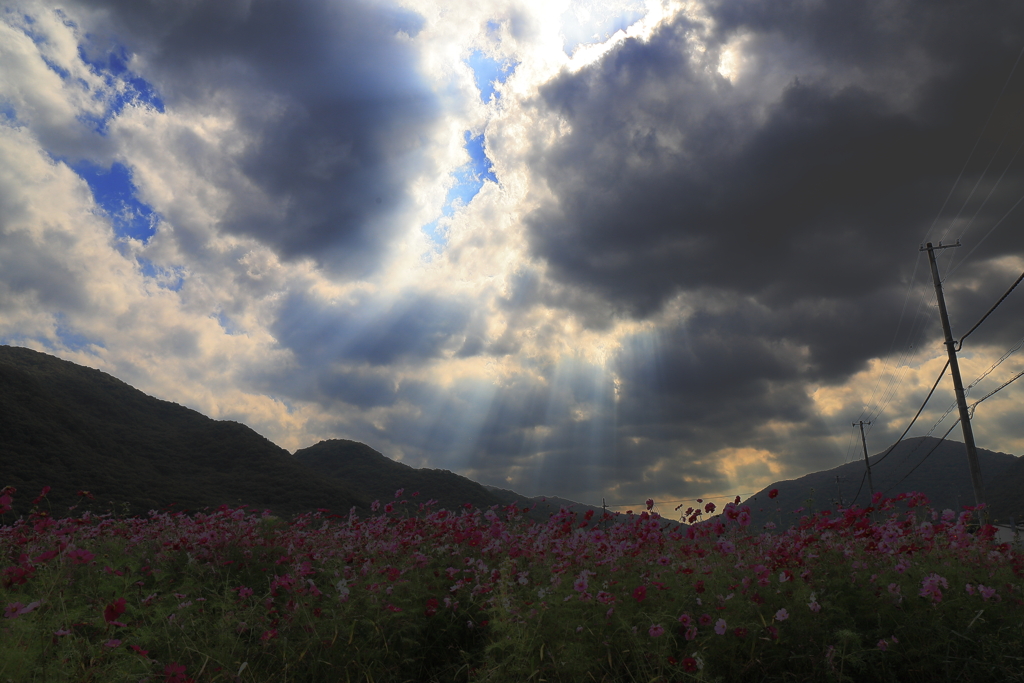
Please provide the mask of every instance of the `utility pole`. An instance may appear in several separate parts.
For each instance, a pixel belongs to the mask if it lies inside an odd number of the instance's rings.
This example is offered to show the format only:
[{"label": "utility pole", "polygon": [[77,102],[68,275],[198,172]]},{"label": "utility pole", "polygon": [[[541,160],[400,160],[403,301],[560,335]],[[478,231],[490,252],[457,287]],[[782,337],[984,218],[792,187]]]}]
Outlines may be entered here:
[{"label": "utility pole", "polygon": [[852,423],[852,426],[860,426],[864,456],[870,490],[873,498],[875,492],[871,472],[871,468],[869,460],[864,429],[865,424],[869,425],[873,424],[870,421],[866,423],[862,420],[856,423]]},{"label": "utility pole", "polygon": [[932,277],[936,294],[955,393],[968,459],[976,505],[985,504],[985,498],[980,466],[964,390],[957,360],[955,343],[953,339],[946,309],[934,251],[940,249],[961,246],[959,240],[954,244],[933,246],[930,242],[919,250],[928,252]]}]

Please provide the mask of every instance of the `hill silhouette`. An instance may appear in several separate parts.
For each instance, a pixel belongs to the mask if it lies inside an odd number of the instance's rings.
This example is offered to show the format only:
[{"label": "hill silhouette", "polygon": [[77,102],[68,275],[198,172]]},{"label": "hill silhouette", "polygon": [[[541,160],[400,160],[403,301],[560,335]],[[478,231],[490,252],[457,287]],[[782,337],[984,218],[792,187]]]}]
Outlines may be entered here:
[{"label": "hill silhouette", "polygon": [[321,507],[345,512],[352,506],[367,507],[369,499],[342,483],[325,480],[302,466],[292,455],[241,423],[215,420],[177,404],[156,399],[107,374],[25,348],[0,345],[0,486],[16,486],[15,511],[23,514],[44,485],[53,487],[47,498],[56,514],[79,502],[79,489],[93,493],[92,510],[114,503],[135,514],[175,504],[175,509],[194,510],[226,504],[246,504],[285,515]]},{"label": "hill silhouette", "polygon": [[[911,491],[924,493],[930,500],[933,508],[958,510],[975,503],[965,446],[962,442],[926,437],[918,437],[903,440],[883,459],[884,451],[869,457],[875,491],[884,493],[888,497]],[[785,528],[812,510],[830,509],[841,503],[848,507],[854,502],[863,508],[871,504],[871,494],[862,458],[834,468],[809,474],[794,480],[775,482],[743,502],[752,508],[754,524],[759,526],[770,520]],[[1008,522],[1015,505],[1024,513],[1024,507],[1019,504],[1021,488],[1024,483],[1024,460],[1009,454],[977,449],[990,513],[994,521]],[[768,493],[772,489],[779,489],[777,498],[769,500]],[[795,513],[799,508],[806,508],[802,513]]]},{"label": "hill silhouette", "polygon": [[[426,502],[427,498],[437,500],[439,508],[455,509],[469,503],[478,509],[506,503],[504,499],[489,492],[480,484],[448,470],[417,468],[390,459],[363,443],[347,440],[326,440],[295,452],[296,460],[311,470],[330,479],[347,483],[370,498],[384,503],[394,500],[396,490],[404,488],[404,498],[414,502]],[[413,499],[414,492],[420,495]]]}]

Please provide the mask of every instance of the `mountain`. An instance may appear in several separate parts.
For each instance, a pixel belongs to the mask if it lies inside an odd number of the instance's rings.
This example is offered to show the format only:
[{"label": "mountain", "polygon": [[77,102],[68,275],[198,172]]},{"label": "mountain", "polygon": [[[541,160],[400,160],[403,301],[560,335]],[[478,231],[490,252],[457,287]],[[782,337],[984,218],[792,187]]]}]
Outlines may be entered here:
[{"label": "mountain", "polygon": [[[480,484],[460,475],[442,469],[415,468],[390,459],[362,443],[345,440],[327,440],[310,447],[296,451],[295,456],[300,463],[325,477],[349,484],[369,497],[384,503],[394,500],[396,490],[403,489],[402,498],[415,502],[424,502],[428,499],[438,500],[438,507],[455,510],[468,503],[482,510],[494,505],[506,506],[514,503],[524,508],[532,508],[528,518],[543,522],[563,507],[570,508],[580,517],[592,508],[599,517],[602,510],[561,498],[541,496],[528,498],[513,491]],[[421,494],[413,499],[414,492]]]},{"label": "mountain", "polygon": [[[884,451],[869,457],[874,490],[891,497],[903,492],[917,491],[926,494],[934,508],[959,510],[974,503],[974,496],[964,443],[950,440],[942,441],[932,437],[917,437],[902,441],[883,459]],[[785,528],[812,510],[830,509],[841,503],[848,507],[854,500],[861,508],[870,505],[871,493],[862,458],[835,468],[806,475],[797,479],[773,483],[743,502],[751,507],[755,526],[771,521]],[[1011,501],[1019,501],[1024,475],[1024,460],[1009,454],[978,449],[979,462],[993,520],[1002,521],[1008,519]],[[770,499],[767,492],[778,488],[777,498]],[[799,508],[807,508],[802,513],[794,513]],[[1024,506],[1018,505],[1024,513]]]},{"label": "mountain", "polygon": [[[433,469],[418,469],[390,459],[362,443],[346,440],[326,440],[295,452],[295,459],[307,468],[328,479],[349,484],[370,499],[386,503],[394,500],[396,490],[404,489],[403,498],[418,503],[431,499],[438,500],[438,507],[454,510],[465,504],[484,509],[494,505],[507,504],[506,500],[491,493],[481,484],[447,470]],[[526,501],[525,497],[514,494],[515,500]],[[413,493],[421,494],[414,499]]]},{"label": "mountain", "polygon": [[302,466],[292,455],[244,425],[230,421],[216,421],[188,408],[151,397],[108,374],[24,348],[0,345],[0,486],[16,486],[15,513],[24,513],[43,486],[53,487],[46,500],[56,514],[79,502],[79,489],[93,493],[92,510],[104,510],[113,502],[134,514],[175,504],[174,509],[194,510],[226,504],[245,504],[286,514],[323,507],[342,512],[354,506],[367,507],[368,498],[342,482],[328,481]]}]

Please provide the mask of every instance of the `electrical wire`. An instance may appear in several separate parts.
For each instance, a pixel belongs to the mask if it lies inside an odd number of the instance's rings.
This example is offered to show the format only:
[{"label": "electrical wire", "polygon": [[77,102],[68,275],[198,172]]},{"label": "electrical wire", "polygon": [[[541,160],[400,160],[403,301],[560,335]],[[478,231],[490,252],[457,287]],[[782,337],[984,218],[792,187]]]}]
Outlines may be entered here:
[{"label": "electrical wire", "polygon": [[[1004,94],[1024,54],[1024,48],[1022,48],[990,112],[967,159],[938,213],[931,225],[925,234],[925,239],[929,233],[931,233],[945,208],[953,194],[983,137],[986,130],[993,117]],[[950,225],[939,239],[940,242],[945,236],[949,229]],[[922,239],[922,243],[928,240]]]},{"label": "electrical wire", "polygon": [[953,429],[960,422],[959,417],[942,437],[938,441],[913,468],[897,482],[888,488],[883,494],[883,496],[898,486],[912,474],[920,465],[924,463],[927,459],[943,442],[948,436]]},{"label": "electrical wire", "polygon": [[[949,366],[949,361],[947,361],[921,406],[913,418],[899,438],[886,451],[875,463],[876,466],[886,458],[892,451],[904,438],[923,411]],[[854,498],[851,501],[851,506],[857,499],[862,489],[863,483],[866,476],[866,469]]]},{"label": "electrical wire", "polygon": [[1008,380],[991,392],[974,403],[968,408],[969,412],[969,416],[973,418],[974,412],[978,404],[990,397],[1024,375],[1024,371],[1022,371]]},{"label": "electrical wire", "polygon": [[[959,352],[965,339],[982,324],[987,317],[1002,303],[1024,278],[1024,272],[1021,275],[1000,298],[982,317],[968,332],[961,337],[956,346],[955,351]],[[1024,201],[1024,196],[1020,199]],[[1021,202],[1018,199],[1018,204]]]},{"label": "electrical wire", "polygon": [[[886,490],[883,495],[895,488],[910,476],[920,465],[924,463],[927,459],[949,435],[960,421],[959,417],[925,456],[905,475],[897,482]],[[1024,375],[1024,371],[1022,371],[985,396],[971,404],[968,408],[970,420],[972,419],[977,406],[982,402]]]},{"label": "electrical wire", "polygon": [[1024,337],[1023,337],[1001,357],[995,362],[980,376],[965,389],[965,395],[975,386],[987,377],[993,371],[1014,353],[1024,347]]}]

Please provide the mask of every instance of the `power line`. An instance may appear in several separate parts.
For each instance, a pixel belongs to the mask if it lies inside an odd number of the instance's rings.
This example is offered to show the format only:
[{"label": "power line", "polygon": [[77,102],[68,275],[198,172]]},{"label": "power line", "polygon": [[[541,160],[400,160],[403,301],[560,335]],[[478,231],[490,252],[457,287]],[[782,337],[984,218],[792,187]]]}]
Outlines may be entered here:
[{"label": "power line", "polygon": [[[960,423],[959,417],[938,441],[912,469],[897,482],[886,490],[885,494],[898,486],[912,474],[918,467],[925,462],[928,458],[948,436],[953,429]],[[972,420],[976,407],[982,402],[1004,388],[1017,379],[1024,375],[1024,371],[1022,371],[985,396],[971,404],[969,409]]]},{"label": "power line", "polygon": [[[880,458],[875,463],[876,466],[886,458],[892,451],[904,438],[923,411],[949,366],[949,361],[947,361],[921,406],[909,424],[896,442],[892,444]],[[867,472],[862,477],[862,478],[856,494],[851,501],[851,505],[856,501],[862,488]]]},{"label": "power line", "polygon": [[975,410],[978,404],[990,397],[1024,375],[1024,371],[1021,371],[1016,375],[982,398],[972,404],[969,409],[972,417]]},{"label": "power line", "polygon": [[966,391],[968,392],[983,380],[1012,354],[1024,347],[1024,337],[1023,337],[1001,357],[994,363],[979,377],[967,387]]},{"label": "power line", "polygon": [[[935,225],[953,194],[983,137],[986,130],[993,117],[1004,94],[1024,54],[1024,48],[1022,48],[992,108],[985,122],[971,151],[951,189],[932,224],[926,232],[921,241],[927,241],[927,236],[934,229]],[[950,225],[939,239],[940,242],[945,236],[949,229]]]},{"label": "power line", "polygon": [[927,460],[927,459],[944,441],[960,421],[958,418],[949,429],[928,452],[907,474],[892,486],[887,489],[883,494],[884,495],[901,484],[907,478],[922,464]]},{"label": "power line", "polygon": [[[961,350],[963,341],[984,322],[984,321],[1008,296],[1024,278],[1023,272],[1004,294],[1000,298],[981,318],[968,332],[961,337],[957,343],[955,350],[958,352]],[[1018,204],[1024,199],[1023,195],[1020,201],[1018,199]]]}]

